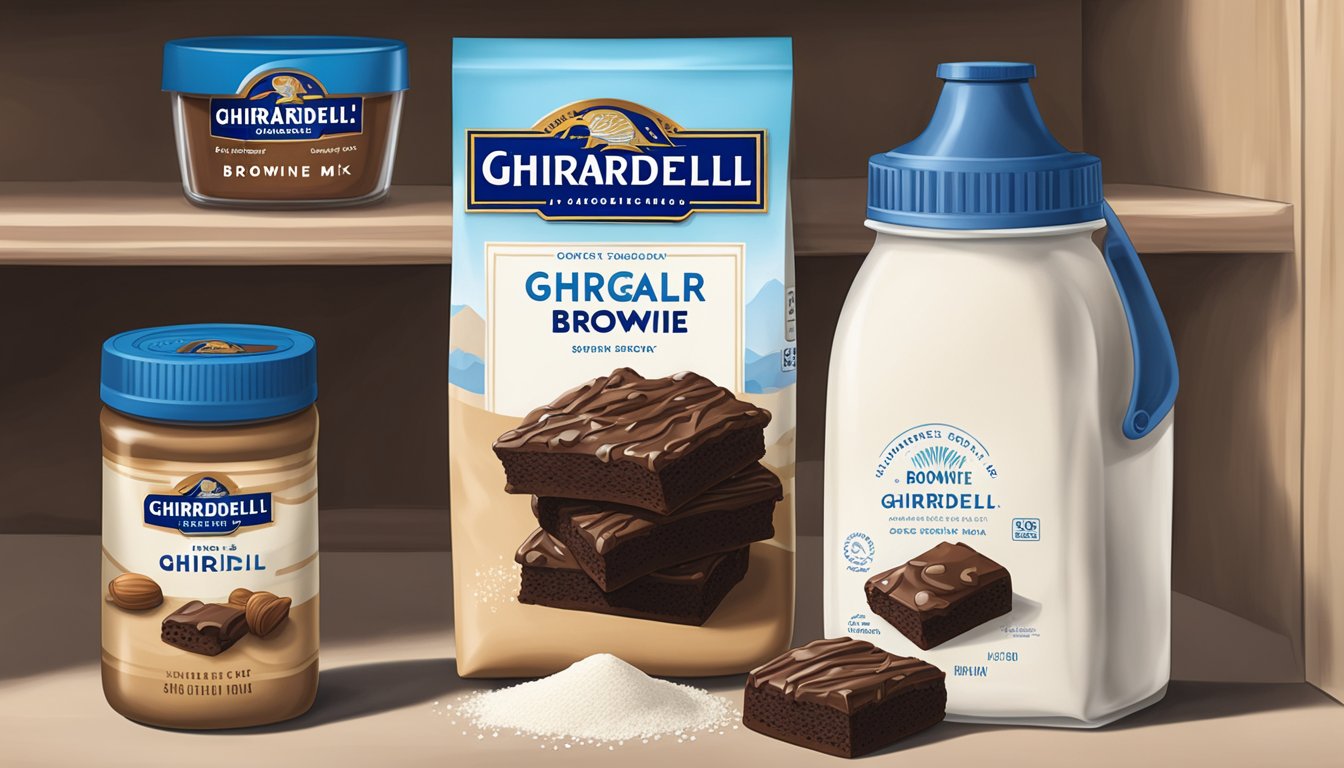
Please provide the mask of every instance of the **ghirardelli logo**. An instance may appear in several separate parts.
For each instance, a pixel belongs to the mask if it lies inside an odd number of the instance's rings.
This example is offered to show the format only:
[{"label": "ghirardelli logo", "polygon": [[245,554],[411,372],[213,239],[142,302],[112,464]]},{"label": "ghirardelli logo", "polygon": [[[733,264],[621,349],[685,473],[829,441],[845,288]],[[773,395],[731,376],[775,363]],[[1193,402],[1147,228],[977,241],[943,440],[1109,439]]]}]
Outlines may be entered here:
[{"label": "ghirardelli logo", "polygon": [[178,347],[176,351],[180,354],[227,355],[266,352],[276,350],[276,345],[254,344],[241,344],[219,339],[202,339],[188,342]]},{"label": "ghirardelli logo", "polygon": [[212,98],[210,102],[211,137],[247,141],[282,141],[305,140],[362,133],[363,98],[359,96],[330,96],[316,78],[304,72],[281,71],[263,74],[254,79],[242,93],[236,96]]},{"label": "ghirardelli logo", "polygon": [[872,475],[890,488],[880,496],[880,506],[887,510],[994,510],[999,508],[993,497],[993,481],[999,476],[999,470],[984,445],[967,431],[946,423],[928,423],[906,430],[895,437],[881,450]]},{"label": "ghirardelli logo", "polygon": [[953,470],[960,470],[966,465],[967,457],[961,452],[945,445],[932,445],[915,452],[910,458],[911,465],[919,469],[926,469],[945,468]]},{"label": "ghirardelli logo", "polygon": [[579,111],[571,110],[561,117],[559,138],[584,140],[584,149],[619,150],[642,152],[647,147],[673,147],[672,141],[658,125],[653,114],[610,107],[593,107]]},{"label": "ghirardelli logo", "polygon": [[302,82],[296,75],[275,75],[270,80],[272,91],[254,96],[253,98],[260,98],[266,95],[274,94],[276,98],[274,104],[300,104],[304,102],[304,96],[307,92]]},{"label": "ghirardelli logo", "polygon": [[195,498],[210,499],[227,497],[230,492],[224,484],[212,477],[205,476],[188,485],[180,485],[178,491],[183,498]]},{"label": "ghirardelli logo", "polygon": [[238,493],[235,485],[222,475],[201,473],[185,479],[176,486],[173,494],[151,494],[144,498],[144,525],[173,530],[188,536],[209,535],[229,535],[243,528],[268,525],[273,521],[271,492]]},{"label": "ghirardelli logo", "polygon": [[530,128],[518,130],[470,129],[466,130],[467,172],[466,212],[534,213],[551,220],[606,220],[681,221],[696,212],[767,212],[766,131],[759,129],[688,129],[649,107],[618,99],[591,99],[571,104],[549,113]]}]

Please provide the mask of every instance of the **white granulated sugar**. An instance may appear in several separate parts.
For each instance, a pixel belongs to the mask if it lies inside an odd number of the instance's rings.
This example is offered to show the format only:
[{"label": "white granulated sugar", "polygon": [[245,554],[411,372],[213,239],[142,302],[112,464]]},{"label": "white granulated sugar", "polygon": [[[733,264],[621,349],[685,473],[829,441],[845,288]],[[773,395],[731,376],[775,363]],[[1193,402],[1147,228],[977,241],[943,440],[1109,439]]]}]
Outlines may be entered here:
[{"label": "white granulated sugar", "polygon": [[500,555],[496,564],[477,569],[474,573],[476,586],[470,594],[473,603],[485,606],[490,613],[497,613],[501,604],[516,602],[521,568],[511,557],[507,561]]},{"label": "white granulated sugar", "polygon": [[596,653],[551,676],[507,688],[470,696],[457,711],[478,729],[497,731],[505,730],[549,738],[598,744],[656,737],[666,734],[682,735],[694,731],[719,730],[736,715],[727,700],[697,688],[653,678],[614,655]]}]

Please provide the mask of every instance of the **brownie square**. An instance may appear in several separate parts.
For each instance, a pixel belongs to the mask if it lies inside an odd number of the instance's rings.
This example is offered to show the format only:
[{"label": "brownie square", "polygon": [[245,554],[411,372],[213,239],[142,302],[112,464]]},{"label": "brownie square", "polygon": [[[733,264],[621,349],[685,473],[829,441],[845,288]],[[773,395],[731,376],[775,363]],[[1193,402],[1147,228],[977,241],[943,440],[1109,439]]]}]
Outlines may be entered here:
[{"label": "brownie square", "polygon": [[945,673],[920,659],[895,656],[865,641],[845,638],[817,640],[789,651],[749,673],[745,688],[743,722],[748,728],[774,738],[836,756],[855,757],[873,752],[936,724],[944,718],[946,700]]},{"label": "brownie square", "polygon": [[194,600],[185,604],[164,619],[161,626],[161,638],[163,642],[189,652],[210,656],[215,656],[228,649],[248,632],[244,611],[234,605],[208,604]]},{"label": "brownie square", "polygon": [[756,464],[715,486],[668,515],[662,515],[626,505],[550,497],[533,497],[533,509],[542,528],[566,546],[590,578],[604,591],[611,592],[657,570],[712,554],[739,548],[774,536],[773,515],[776,502],[782,498],[782,486],[778,478],[762,465]]},{"label": "brownie square", "polygon": [[748,567],[749,551],[746,547],[701,558],[654,572],[612,592],[604,592],[587,576],[562,543],[537,528],[517,551],[516,560],[523,566],[519,602],[564,609],[585,611],[680,624],[703,625],[734,586],[744,577]]},{"label": "brownie square", "polygon": [[519,426],[498,437],[493,447],[506,472],[506,492],[614,502],[666,514],[765,456],[764,428],[771,418],[769,412],[736,398],[730,391],[691,371],[649,380],[628,368],[621,368],[568,391],[524,417]]},{"label": "brownie square", "polygon": [[923,650],[931,649],[987,621],[1010,612],[1012,608],[1012,587],[1010,573],[1001,565],[963,543],[943,542],[900,566],[873,576],[865,585],[865,592],[870,608]]}]

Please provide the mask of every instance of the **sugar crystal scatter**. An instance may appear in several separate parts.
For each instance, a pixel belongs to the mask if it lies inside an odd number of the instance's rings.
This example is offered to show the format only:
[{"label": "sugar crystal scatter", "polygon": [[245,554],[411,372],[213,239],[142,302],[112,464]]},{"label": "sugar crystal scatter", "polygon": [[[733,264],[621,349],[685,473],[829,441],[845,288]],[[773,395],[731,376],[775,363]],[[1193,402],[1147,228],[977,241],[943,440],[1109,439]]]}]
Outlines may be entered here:
[{"label": "sugar crystal scatter", "polygon": [[614,750],[615,744],[636,739],[646,742],[666,734],[682,735],[702,731],[719,731],[735,718],[731,703],[702,689],[654,678],[611,654],[596,654],[548,677],[469,697],[457,708],[475,728],[493,731],[506,730],[561,741],[594,744]]}]

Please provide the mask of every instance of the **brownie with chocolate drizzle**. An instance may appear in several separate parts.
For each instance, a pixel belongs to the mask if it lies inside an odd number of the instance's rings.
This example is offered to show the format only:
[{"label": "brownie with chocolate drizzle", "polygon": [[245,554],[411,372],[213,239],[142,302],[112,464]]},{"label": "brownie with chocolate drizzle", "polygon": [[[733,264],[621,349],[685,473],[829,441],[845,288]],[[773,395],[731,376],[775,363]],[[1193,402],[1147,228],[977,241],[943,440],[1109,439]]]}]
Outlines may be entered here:
[{"label": "brownie with chocolate drizzle", "polygon": [[787,652],[750,672],[745,686],[743,721],[748,728],[777,739],[840,757],[855,757],[873,752],[937,724],[944,718],[946,702],[945,673],[921,659],[893,655],[861,639],[843,638],[817,640]]},{"label": "brownie with chocolate drizzle", "polygon": [[923,650],[931,649],[979,625],[1010,612],[1012,608],[1011,574],[1003,566],[963,543],[942,542],[901,565],[873,576],[865,583],[865,594],[870,608]]},{"label": "brownie with chocolate drizzle", "polygon": [[749,553],[746,547],[709,555],[654,571],[612,591],[603,591],[584,571],[563,544],[538,527],[522,544],[515,557],[521,568],[520,603],[697,626],[704,624],[731,590],[748,573]]},{"label": "brownie with chocolate drizzle", "polygon": [[629,368],[619,368],[570,390],[526,415],[518,426],[502,434],[492,445],[505,470],[507,492],[621,503],[665,515],[761,459],[765,455],[764,429],[771,419],[770,412],[737,398],[732,392],[691,371],[658,378],[646,378]]},{"label": "brownie with chocolate drizzle", "polygon": [[654,571],[716,553],[737,549],[774,536],[774,507],[784,494],[780,479],[760,464],[754,464],[666,515],[615,503],[551,497],[533,497],[533,510],[541,527],[564,544],[583,569],[603,591],[614,591]]}]

